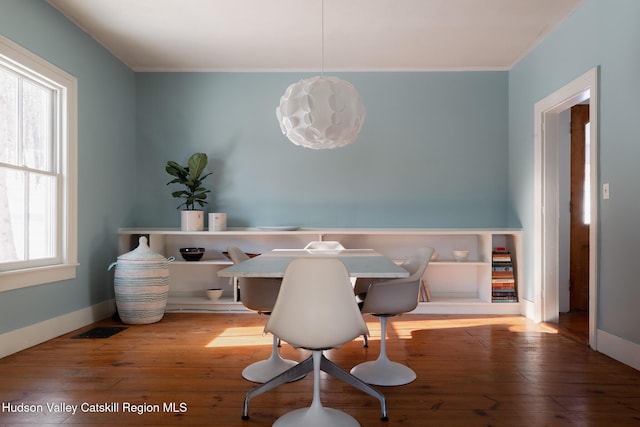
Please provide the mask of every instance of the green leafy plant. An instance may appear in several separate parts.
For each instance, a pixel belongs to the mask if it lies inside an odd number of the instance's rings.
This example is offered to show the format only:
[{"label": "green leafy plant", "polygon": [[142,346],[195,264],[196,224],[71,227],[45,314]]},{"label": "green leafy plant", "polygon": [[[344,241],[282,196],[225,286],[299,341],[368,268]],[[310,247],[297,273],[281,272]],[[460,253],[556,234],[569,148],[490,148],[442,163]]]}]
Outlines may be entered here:
[{"label": "green leafy plant", "polygon": [[188,210],[194,210],[196,205],[203,207],[206,203],[207,193],[211,192],[202,186],[202,181],[212,173],[207,173],[203,174],[208,162],[208,156],[204,153],[195,153],[189,158],[187,166],[183,166],[173,161],[168,161],[165,169],[168,174],[174,177],[176,177],[166,184],[180,184],[185,186],[187,190],[181,190],[172,192],[173,197],[183,200],[178,209],[183,206]]}]

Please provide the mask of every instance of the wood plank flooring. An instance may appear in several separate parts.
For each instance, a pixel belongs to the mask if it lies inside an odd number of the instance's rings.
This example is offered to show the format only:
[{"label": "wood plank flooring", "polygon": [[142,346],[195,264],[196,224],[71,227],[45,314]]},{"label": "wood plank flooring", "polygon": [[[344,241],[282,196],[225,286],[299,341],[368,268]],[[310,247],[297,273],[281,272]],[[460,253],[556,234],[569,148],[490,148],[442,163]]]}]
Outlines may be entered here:
[{"label": "wood plank flooring", "polygon": [[586,345],[589,345],[589,313],[585,311],[573,311],[575,312],[561,313],[559,315],[559,321],[557,325],[555,325],[560,333]]},{"label": "wood plank flooring", "polygon": [[[250,401],[250,420],[240,420],[244,394],[254,386],[239,376],[245,365],[268,356],[272,337],[260,335],[266,319],[256,314],[168,314],[158,324],[134,326],[106,339],[74,339],[70,337],[96,326],[117,326],[121,323],[108,319],[0,360],[0,426],[59,425],[100,426],[126,425],[151,426],[178,425],[190,426],[203,425],[233,427],[269,426],[282,414],[311,403],[312,374],[299,381],[287,384]],[[366,427],[481,426],[640,426],[640,373],[545,327],[518,316],[468,316],[406,315],[389,319],[389,358],[408,364],[417,372],[417,381],[401,387],[378,387],[386,395],[390,421],[381,421],[378,401],[322,373],[321,381],[323,405],[347,411]],[[371,333],[370,348],[364,349],[360,338],[326,355],[345,369],[376,357],[379,349],[379,323],[375,317],[366,317]],[[309,353],[283,344],[283,356],[302,361]]]}]

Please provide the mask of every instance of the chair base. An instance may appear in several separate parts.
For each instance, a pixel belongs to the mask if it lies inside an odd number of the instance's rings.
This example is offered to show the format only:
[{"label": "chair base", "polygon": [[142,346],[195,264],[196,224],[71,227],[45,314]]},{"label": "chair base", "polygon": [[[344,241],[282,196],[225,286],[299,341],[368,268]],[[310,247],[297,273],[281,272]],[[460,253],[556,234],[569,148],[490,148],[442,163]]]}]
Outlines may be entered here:
[{"label": "chair base", "polygon": [[[279,353],[278,349],[280,342],[279,338],[274,336],[273,339],[272,351],[270,357],[267,359],[253,363],[245,368],[242,373],[243,378],[249,381],[259,383],[265,383],[275,377],[297,365],[298,362],[282,358]],[[305,374],[292,379],[289,381],[295,381],[304,378]]]},{"label": "chair base", "polygon": [[349,415],[341,411],[332,408],[316,407],[311,407],[298,409],[287,413],[276,420],[273,427],[325,427],[329,426],[334,427],[361,427],[356,419]]},{"label": "chair base", "polygon": [[[277,357],[271,357],[268,359],[253,363],[245,368],[242,372],[242,377],[249,381],[257,383],[264,383],[286,371],[297,364],[298,362]],[[298,380],[304,377],[304,375],[298,378],[294,378],[292,381]]]},{"label": "chair base", "polygon": [[[265,383],[255,387],[246,394],[243,405],[242,416],[243,421],[249,419],[249,403],[252,398],[264,393],[284,383],[289,382],[307,374],[314,369],[312,355],[310,357]],[[352,375],[322,355],[319,369],[342,381],[379,400],[381,408],[381,420],[385,421],[388,420],[387,410],[385,397],[382,393],[356,377]]]},{"label": "chair base", "polygon": [[416,375],[414,371],[405,365],[395,362],[393,362],[386,358],[380,358],[374,361],[365,362],[357,365],[351,369],[350,373],[366,383],[381,386],[395,386],[404,385],[410,383],[416,379]]}]

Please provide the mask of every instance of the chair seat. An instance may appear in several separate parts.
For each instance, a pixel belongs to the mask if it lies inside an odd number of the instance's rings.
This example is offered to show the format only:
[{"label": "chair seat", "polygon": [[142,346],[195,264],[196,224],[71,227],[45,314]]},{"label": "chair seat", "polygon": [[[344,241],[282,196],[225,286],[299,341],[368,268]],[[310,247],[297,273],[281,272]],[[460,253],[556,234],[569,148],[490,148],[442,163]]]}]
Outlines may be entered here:
[{"label": "chair seat", "polygon": [[[407,366],[389,360],[386,349],[387,318],[411,311],[418,305],[418,297],[423,276],[427,267],[434,249],[429,247],[420,249],[402,265],[411,274],[406,278],[369,283],[364,296],[364,302],[360,305],[362,313],[370,313],[380,318],[381,328],[380,350],[378,358],[374,361],[365,362],[355,366],[349,373],[369,384],[384,386],[395,386],[407,384],[415,380],[416,376],[415,372]],[[362,285],[353,291],[363,295],[364,286]]]}]

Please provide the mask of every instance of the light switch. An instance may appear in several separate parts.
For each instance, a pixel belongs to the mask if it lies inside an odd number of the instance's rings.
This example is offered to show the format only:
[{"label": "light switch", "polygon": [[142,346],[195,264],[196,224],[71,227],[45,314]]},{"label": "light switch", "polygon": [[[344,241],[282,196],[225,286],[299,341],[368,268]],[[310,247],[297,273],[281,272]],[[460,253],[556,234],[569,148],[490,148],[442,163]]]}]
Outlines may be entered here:
[{"label": "light switch", "polygon": [[610,198],[609,183],[605,183],[603,184],[602,195],[603,199],[607,200],[608,199]]}]

